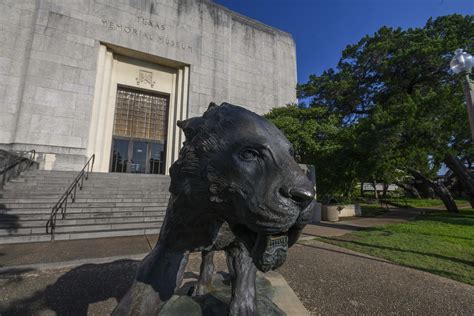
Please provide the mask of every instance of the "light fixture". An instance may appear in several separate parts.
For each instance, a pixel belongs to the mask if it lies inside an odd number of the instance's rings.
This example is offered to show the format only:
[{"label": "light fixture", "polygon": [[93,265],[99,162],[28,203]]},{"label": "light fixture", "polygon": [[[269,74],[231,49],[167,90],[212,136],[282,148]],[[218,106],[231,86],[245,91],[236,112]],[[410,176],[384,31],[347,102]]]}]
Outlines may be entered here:
[{"label": "light fixture", "polygon": [[468,53],[463,51],[463,49],[455,49],[455,54],[450,63],[450,67],[451,71],[457,74],[464,72],[470,73],[472,68],[474,65],[474,59],[472,55]]},{"label": "light fixture", "polygon": [[474,141],[474,79],[471,78],[472,68],[474,65],[474,59],[472,55],[468,53],[463,51],[463,49],[456,49],[455,54],[450,63],[450,69],[453,73],[458,74],[462,74],[464,78],[463,83],[467,109],[469,121],[471,132],[471,137]]}]

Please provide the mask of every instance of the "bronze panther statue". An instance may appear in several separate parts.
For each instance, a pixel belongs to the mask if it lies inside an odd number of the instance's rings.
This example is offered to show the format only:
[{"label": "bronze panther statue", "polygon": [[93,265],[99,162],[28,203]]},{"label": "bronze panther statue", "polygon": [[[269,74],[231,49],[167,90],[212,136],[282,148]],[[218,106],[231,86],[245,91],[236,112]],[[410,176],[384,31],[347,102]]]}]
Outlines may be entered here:
[{"label": "bronze panther statue", "polygon": [[202,117],[196,117],[178,123],[186,138],[177,160],[170,168],[171,182],[170,189],[171,195],[163,226],[156,246],[140,265],[133,285],[114,311],[114,315],[156,315],[164,303],[169,300],[182,281],[189,252],[201,251],[203,258],[197,290],[197,295],[205,293],[213,272],[212,256],[214,250],[225,250],[231,279],[232,297],[228,315],[257,315],[255,281],[257,268],[263,272],[280,267],[286,259],[288,247],[296,242],[303,228],[310,219],[314,196],[314,190],[310,182],[293,158],[292,146],[282,133],[268,120],[244,108],[225,103],[218,106],[212,103]]}]

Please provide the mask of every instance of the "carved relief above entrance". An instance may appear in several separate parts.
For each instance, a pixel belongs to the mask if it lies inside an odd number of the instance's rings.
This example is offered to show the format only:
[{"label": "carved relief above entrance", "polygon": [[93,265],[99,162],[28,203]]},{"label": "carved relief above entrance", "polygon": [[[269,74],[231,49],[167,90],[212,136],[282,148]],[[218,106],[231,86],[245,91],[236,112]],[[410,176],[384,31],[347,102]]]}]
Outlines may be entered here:
[{"label": "carved relief above entrance", "polygon": [[149,71],[141,70],[139,70],[139,75],[136,79],[136,82],[138,86],[149,86],[152,88],[154,87],[155,83],[155,81],[153,81],[153,73]]}]

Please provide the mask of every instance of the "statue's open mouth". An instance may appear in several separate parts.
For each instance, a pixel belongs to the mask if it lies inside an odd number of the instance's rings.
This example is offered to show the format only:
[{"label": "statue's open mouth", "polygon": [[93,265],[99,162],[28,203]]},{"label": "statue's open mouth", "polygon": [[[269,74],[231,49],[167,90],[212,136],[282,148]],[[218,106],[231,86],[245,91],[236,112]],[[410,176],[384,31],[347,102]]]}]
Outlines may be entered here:
[{"label": "statue's open mouth", "polygon": [[287,255],[289,246],[295,243],[299,235],[299,229],[291,227],[289,231],[272,234],[255,232],[243,225],[235,225],[232,229],[235,235],[242,241],[252,257],[254,263],[258,269],[264,272],[278,268],[285,262]]}]

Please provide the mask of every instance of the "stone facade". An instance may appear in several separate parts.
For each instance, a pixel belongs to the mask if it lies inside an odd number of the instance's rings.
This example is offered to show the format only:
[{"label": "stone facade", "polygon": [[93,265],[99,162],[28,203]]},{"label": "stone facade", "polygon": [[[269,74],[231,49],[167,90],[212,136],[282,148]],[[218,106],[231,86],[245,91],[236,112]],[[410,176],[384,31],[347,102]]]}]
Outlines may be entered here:
[{"label": "stone facade", "polygon": [[[172,84],[169,94],[173,108],[169,122],[174,125],[176,120],[203,114],[209,102],[228,102],[241,105],[260,113],[268,112],[271,108],[295,102],[296,70],[295,43],[290,35],[240,15],[210,1],[202,0],[1,0],[0,6],[0,147],[9,150],[27,150],[34,148],[42,154],[41,168],[50,169],[79,169],[87,157],[101,146],[103,153],[102,161],[109,160],[110,140],[100,141],[112,132],[98,134],[113,113],[113,109],[102,110],[117,88],[110,83],[121,76],[117,62],[129,58],[135,64],[144,63],[145,69],[156,69],[156,89]],[[174,161],[182,139],[178,131],[170,130],[168,142],[175,152],[169,154],[168,161]],[[170,73],[170,82],[159,82],[160,74]],[[132,73],[133,78],[139,86],[138,74]],[[110,85],[110,89],[104,92],[105,85]],[[105,164],[100,171],[107,171]]]}]

